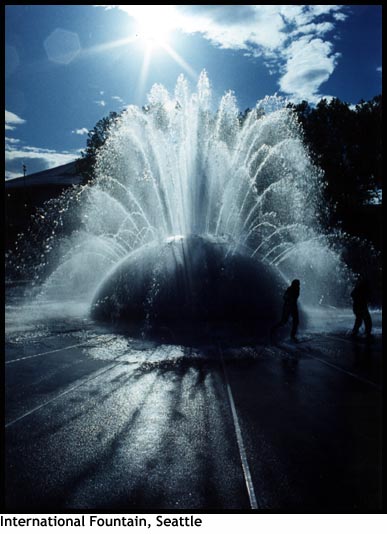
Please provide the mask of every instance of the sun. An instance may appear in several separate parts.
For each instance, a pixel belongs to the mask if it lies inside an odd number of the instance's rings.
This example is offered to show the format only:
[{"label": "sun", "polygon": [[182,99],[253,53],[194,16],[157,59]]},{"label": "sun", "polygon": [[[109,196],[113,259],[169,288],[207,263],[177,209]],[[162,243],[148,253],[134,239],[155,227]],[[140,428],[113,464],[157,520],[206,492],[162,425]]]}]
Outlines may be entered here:
[{"label": "sun", "polygon": [[143,59],[140,72],[138,78],[138,85],[137,90],[138,94],[143,94],[144,88],[152,58],[155,55],[160,51],[171,57],[192,79],[196,80],[198,75],[194,70],[175,49],[171,42],[171,34],[175,31],[180,29],[185,23],[184,17],[179,11],[175,5],[129,5],[125,6],[120,6],[134,21],[134,28],[131,28],[132,36],[129,41],[138,41],[142,46]]},{"label": "sun", "polygon": [[168,44],[171,31],[176,28],[177,14],[174,6],[146,5],[147,6],[140,5],[136,6],[130,6],[130,11],[136,22],[136,34],[140,40],[150,48],[162,48]]}]

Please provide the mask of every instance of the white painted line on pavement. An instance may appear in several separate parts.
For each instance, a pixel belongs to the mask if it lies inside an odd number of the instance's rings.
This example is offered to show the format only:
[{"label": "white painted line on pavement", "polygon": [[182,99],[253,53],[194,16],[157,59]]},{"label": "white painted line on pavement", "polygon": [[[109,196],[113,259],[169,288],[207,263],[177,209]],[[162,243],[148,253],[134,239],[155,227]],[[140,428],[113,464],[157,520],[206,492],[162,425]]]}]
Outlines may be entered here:
[{"label": "white painted line on pavement", "polygon": [[[98,373],[93,376],[70,388],[69,388],[58,395],[41,404],[30,410],[25,413],[17,418],[5,424],[4,428],[8,428],[17,422],[32,414],[51,403],[60,398],[64,396],[87,383],[97,378],[101,375],[118,366],[124,363],[134,365],[138,362],[122,362],[121,360],[117,362],[117,358],[122,358],[124,354],[121,354],[114,359],[117,363],[115,363],[107,368],[103,369]],[[151,355],[154,353],[152,351]]]},{"label": "white painted line on pavement", "polygon": [[244,444],[234,400],[226,369],[221,348],[218,346],[222,367],[225,379],[227,392],[232,414],[233,420],[237,441],[244,477],[251,507],[253,509],[259,509],[259,508],[255,492],[247,457],[246,450]]},{"label": "white painted line on pavement", "polygon": [[62,351],[82,346],[87,346],[87,345],[86,341],[82,343],[56,349],[53,349],[53,350],[27,356],[12,360],[7,361],[5,362],[6,366],[8,364],[17,362],[41,356],[51,354]]},{"label": "white painted line on pavement", "polygon": [[108,371],[121,364],[122,366],[122,362],[118,362],[111,366],[102,370],[102,371],[78,384],[64,391],[58,395],[28,411],[22,415],[6,424],[5,423],[5,428],[7,428],[44,407],[80,387],[89,382],[95,379],[102,374]]},{"label": "white painted line on pavement", "polygon": [[288,354],[297,354],[297,352],[301,353],[305,357],[316,360],[330,367],[334,368],[334,369],[360,381],[380,391],[383,390],[381,386],[374,382],[349,371],[322,358],[312,355],[304,350],[300,348],[296,345],[294,349],[286,349],[283,345],[279,345],[280,350],[284,351]]},{"label": "white painted line on pavement", "polygon": [[309,355],[304,353],[304,355],[312,359],[318,360],[320,362],[335,369],[352,377],[356,379],[369,385],[378,390],[382,389],[378,384],[360,376],[332,363],[318,357]]}]

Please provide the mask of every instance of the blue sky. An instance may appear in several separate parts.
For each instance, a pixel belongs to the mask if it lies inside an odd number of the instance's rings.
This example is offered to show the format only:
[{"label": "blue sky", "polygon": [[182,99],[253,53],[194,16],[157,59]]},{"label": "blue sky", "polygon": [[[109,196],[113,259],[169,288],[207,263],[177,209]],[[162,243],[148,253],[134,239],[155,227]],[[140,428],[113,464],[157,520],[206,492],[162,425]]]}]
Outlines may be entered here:
[{"label": "blue sky", "polygon": [[212,86],[215,103],[226,90],[234,90],[240,110],[254,106],[258,99],[277,93],[294,101],[305,99],[313,104],[323,97],[336,97],[353,105],[381,93],[382,67],[381,36],[381,5],[285,5],[281,6],[229,5],[147,6],[37,5],[7,5],[5,9],[5,92],[6,178],[21,176],[24,162],[28,174],[69,162],[77,158],[86,144],[87,133],[99,119],[130,104],[142,105],[147,103],[147,94],[154,83],[161,83],[172,92],[178,76],[183,72],[193,88],[202,69],[207,70]]}]

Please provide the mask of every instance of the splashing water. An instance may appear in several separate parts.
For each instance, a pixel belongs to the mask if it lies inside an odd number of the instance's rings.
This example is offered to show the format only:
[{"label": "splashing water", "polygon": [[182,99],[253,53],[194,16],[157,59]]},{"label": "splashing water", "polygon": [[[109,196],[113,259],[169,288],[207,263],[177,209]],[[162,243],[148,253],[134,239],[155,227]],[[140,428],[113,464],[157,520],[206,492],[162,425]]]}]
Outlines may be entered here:
[{"label": "splashing water", "polygon": [[[200,76],[196,92],[190,92],[187,81],[180,75],[173,96],[160,84],[152,88],[145,109],[129,106],[111,127],[107,141],[97,155],[95,182],[83,188],[80,196],[82,228],[61,243],[59,264],[43,284],[41,293],[45,298],[80,297],[91,304],[102,283],[131,255],[141,256],[141,247],[165,243],[168,238],[179,236],[201,236],[227,245],[222,262],[230,255],[241,254],[269,266],[286,280],[297,278],[302,280],[302,299],[305,304],[316,305],[322,302],[337,304],[346,292],[349,271],[340,259],[340,251],[334,247],[334,236],[324,235],[319,224],[319,216],[322,212],[320,171],[313,165],[303,142],[300,127],[294,114],[276,97],[265,98],[246,117],[240,118],[235,97],[231,92],[224,94],[214,114],[210,83],[204,71]],[[144,293],[149,301],[149,292],[157,293],[159,263],[150,276],[153,286]],[[248,286],[250,280],[242,280],[241,284]]]}]

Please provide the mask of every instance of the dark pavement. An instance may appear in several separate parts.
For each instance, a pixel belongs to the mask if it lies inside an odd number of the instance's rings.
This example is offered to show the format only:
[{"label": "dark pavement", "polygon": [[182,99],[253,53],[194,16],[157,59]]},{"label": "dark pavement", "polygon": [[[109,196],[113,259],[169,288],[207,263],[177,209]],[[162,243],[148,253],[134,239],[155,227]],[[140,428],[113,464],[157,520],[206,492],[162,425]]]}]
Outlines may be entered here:
[{"label": "dark pavement", "polygon": [[91,322],[78,320],[39,322],[34,326],[9,327],[6,342],[6,451],[5,496],[7,511],[58,511],[67,509],[132,510],[212,510],[247,510],[253,506],[264,510],[354,512],[381,510],[381,337],[378,332],[371,343],[348,339],[345,329],[311,333],[299,344],[280,342],[230,348],[226,343],[195,348],[141,341],[96,327]]}]

